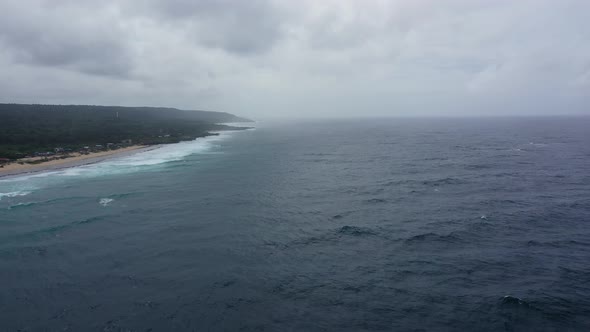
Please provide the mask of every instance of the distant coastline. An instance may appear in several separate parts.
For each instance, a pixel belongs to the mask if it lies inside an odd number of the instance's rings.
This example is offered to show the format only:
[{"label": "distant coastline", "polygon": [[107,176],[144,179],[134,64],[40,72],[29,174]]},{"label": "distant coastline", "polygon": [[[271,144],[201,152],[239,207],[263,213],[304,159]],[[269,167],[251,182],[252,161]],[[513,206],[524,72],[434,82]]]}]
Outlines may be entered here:
[{"label": "distant coastline", "polygon": [[253,121],[229,113],[202,111],[188,111],[171,108],[153,107],[138,107],[71,105],[5,104],[0,103],[0,176],[61,165],[74,161],[115,154],[147,146],[176,143],[214,135],[218,131],[247,129],[247,127],[238,127],[221,124]]},{"label": "distant coastline", "polygon": [[34,164],[24,162],[20,160],[13,161],[3,165],[0,169],[0,178],[25,174],[42,172],[51,170],[55,170],[80,166],[97,163],[112,158],[125,156],[141,152],[149,151],[160,147],[161,145],[148,146],[142,145],[135,145],[115,150],[92,152],[87,154],[73,153],[62,158],[47,160]]}]

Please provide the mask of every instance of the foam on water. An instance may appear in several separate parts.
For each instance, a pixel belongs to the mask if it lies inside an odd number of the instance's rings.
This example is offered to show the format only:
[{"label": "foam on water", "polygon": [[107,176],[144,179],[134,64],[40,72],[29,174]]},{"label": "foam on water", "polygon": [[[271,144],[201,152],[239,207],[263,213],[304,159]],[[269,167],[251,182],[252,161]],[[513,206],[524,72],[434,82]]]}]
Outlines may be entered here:
[{"label": "foam on water", "polygon": [[105,207],[111,203],[111,202],[115,200],[114,199],[108,198],[102,198],[99,200],[99,204]]},{"label": "foam on water", "polygon": [[29,194],[31,192],[23,191],[16,191],[14,192],[1,193],[0,191],[0,199],[1,201],[3,197],[11,197],[24,196]]}]

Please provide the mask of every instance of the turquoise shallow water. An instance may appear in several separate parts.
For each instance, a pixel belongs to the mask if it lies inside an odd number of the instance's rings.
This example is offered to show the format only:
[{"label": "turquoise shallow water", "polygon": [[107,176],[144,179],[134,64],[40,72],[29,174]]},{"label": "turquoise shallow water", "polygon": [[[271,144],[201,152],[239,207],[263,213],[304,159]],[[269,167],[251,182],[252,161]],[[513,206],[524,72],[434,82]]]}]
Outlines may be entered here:
[{"label": "turquoise shallow water", "polygon": [[86,330],[106,331],[231,330],[538,330],[584,330],[590,327],[590,227],[590,120],[586,118],[424,119],[326,121],[264,124],[255,130],[237,132],[181,144],[94,165],[0,180],[0,323],[5,331]]}]

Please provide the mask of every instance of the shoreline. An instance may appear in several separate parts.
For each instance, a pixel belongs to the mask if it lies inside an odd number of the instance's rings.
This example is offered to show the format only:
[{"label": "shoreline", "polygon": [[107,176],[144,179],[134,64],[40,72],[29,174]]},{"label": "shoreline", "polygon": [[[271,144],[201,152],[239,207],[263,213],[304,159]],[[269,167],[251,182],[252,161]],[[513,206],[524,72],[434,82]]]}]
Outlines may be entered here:
[{"label": "shoreline", "polygon": [[[53,171],[82,166],[98,163],[110,159],[127,156],[137,153],[153,150],[172,143],[163,143],[152,145],[135,145],[115,150],[102,151],[91,153],[84,155],[78,154],[62,159],[57,159],[45,161],[37,164],[19,164],[19,159],[3,166],[0,170],[0,179],[20,176],[26,174],[31,174],[40,173],[48,171]],[[226,131],[237,131],[254,129],[254,127],[231,127],[215,131],[211,131],[204,135],[195,138],[192,140],[213,136],[217,136]]]},{"label": "shoreline", "polygon": [[100,162],[109,159],[126,156],[141,152],[148,151],[159,148],[161,145],[148,146],[144,145],[137,145],[115,150],[104,151],[92,153],[85,155],[77,155],[62,159],[51,160],[37,164],[18,164],[18,162],[13,162],[4,166],[3,168],[0,168],[0,179],[3,178],[32,173],[38,173],[47,171],[58,170],[92,164]]}]

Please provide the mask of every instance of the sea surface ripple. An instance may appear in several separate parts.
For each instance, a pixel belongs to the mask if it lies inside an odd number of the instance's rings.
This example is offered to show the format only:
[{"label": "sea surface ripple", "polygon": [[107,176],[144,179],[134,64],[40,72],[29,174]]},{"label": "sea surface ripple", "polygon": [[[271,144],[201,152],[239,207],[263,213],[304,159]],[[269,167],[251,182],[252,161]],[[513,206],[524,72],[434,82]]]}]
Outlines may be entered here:
[{"label": "sea surface ripple", "polygon": [[5,331],[393,331],[590,331],[590,118],[544,118],[345,120],[266,124],[254,130],[231,133],[105,163],[55,172],[0,180],[0,330]]}]

